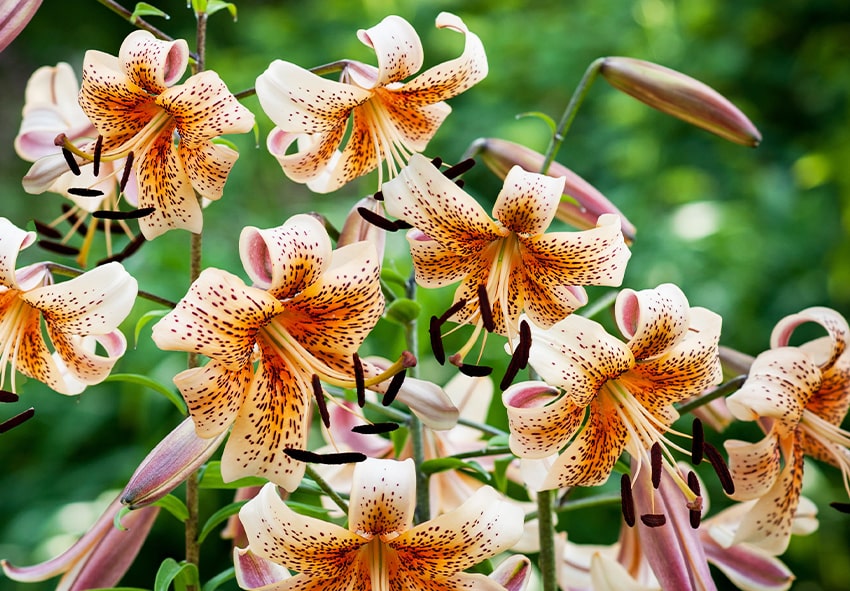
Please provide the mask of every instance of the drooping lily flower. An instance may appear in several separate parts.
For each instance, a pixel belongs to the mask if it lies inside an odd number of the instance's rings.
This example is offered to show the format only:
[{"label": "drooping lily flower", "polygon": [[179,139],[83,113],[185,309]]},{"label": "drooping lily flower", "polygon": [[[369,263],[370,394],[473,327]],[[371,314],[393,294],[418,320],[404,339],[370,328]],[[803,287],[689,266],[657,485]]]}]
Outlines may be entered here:
[{"label": "drooping lily flower", "polygon": [[254,286],[225,271],[213,268],[205,269],[176,308],[154,326],[153,339],[161,349],[197,352],[211,359],[205,366],[184,371],[173,378],[187,403],[199,437],[215,437],[233,425],[222,459],[222,475],[228,481],[249,475],[261,475],[291,491],[298,486],[306,465],[288,456],[285,449],[306,449],[314,378],[339,386],[355,388],[353,355],[379,319],[384,307],[379,281],[380,264],[370,243],[358,242],[334,251],[324,227],[314,217],[297,214],[280,227],[266,230],[250,227],[243,229],[240,240],[241,260]]},{"label": "drooping lily flower", "polygon": [[[758,356],[751,366],[747,380],[739,391],[727,398],[728,409],[740,420],[771,420],[771,425],[762,441],[754,443],[730,440],[725,443],[730,459],[730,470],[737,483],[735,499],[759,499],[745,517],[735,536],[735,542],[749,542],[775,554],[783,553],[789,543],[792,523],[801,493],[805,454],[841,469],[845,487],[850,497],[850,433],[840,428],[850,405],[850,330],[845,318],[829,308],[814,307],[784,318],[775,327],[771,336],[771,348]],[[823,327],[829,335],[795,347],[788,345],[791,335],[798,326],[806,323],[816,323]]]},{"label": "drooping lily flower", "polygon": [[[267,139],[268,149],[278,160],[287,176],[294,181],[307,184],[311,190],[321,193],[333,191],[353,179],[378,168],[382,180],[385,161],[389,176],[394,176],[411,154],[423,151],[451,109],[444,101],[461,93],[484,78],[488,70],[484,49],[478,37],[469,31],[461,19],[443,11],[436,19],[436,27],[452,29],[464,35],[466,40],[463,54],[457,58],[431,68],[408,82],[403,81],[419,70],[423,63],[423,50],[418,35],[408,22],[397,16],[389,16],[373,28],[358,31],[358,39],[376,52],[378,67],[351,60],[341,61],[342,73],[340,82],[328,80],[289,62],[275,60],[256,82],[256,91],[262,108],[276,125]],[[287,155],[288,147],[297,140],[299,151]],[[350,122],[350,138],[341,147]]]},{"label": "drooping lily flower", "polygon": [[[254,125],[254,117],[230,92],[215,72],[205,71],[189,77],[183,84],[175,84],[182,76],[188,64],[189,51],[185,40],[161,41],[145,31],[134,31],[123,41],[118,57],[92,50],[86,52],[79,104],[103,139],[98,155],[91,146],[83,149],[66,140],[64,147],[74,152],[78,165],[91,164],[95,160],[107,162],[132,156],[132,170],[136,173],[139,208],[153,211],[139,220],[145,238],[151,239],[174,227],[199,232],[202,226],[201,208],[197,195],[213,200],[221,197],[225,181],[238,155],[232,148],[212,141],[223,134],[248,132]],[[64,171],[62,155],[36,164],[24,180],[25,190],[34,193],[43,192]]]},{"label": "drooping lily flower", "polygon": [[651,465],[650,451],[656,442],[660,446],[666,471],[675,479],[690,502],[696,499],[680,475],[668,446],[676,446],[664,436],[679,415],[672,405],[719,382],[721,374],[718,352],[721,318],[707,309],[691,306],[679,288],[669,283],[650,290],[621,290],[615,304],[617,326],[629,341],[625,343],[607,333],[600,324],[574,314],[546,330],[533,328],[529,363],[546,382],[517,383],[502,394],[508,412],[511,450],[522,458],[542,458],[559,454],[542,484],[541,489],[604,483],[624,449],[646,469]]},{"label": "drooping lily flower", "polygon": [[411,528],[415,503],[415,468],[412,460],[401,461],[370,459],[357,465],[350,500],[348,529],[320,520],[295,513],[279,497],[273,485],[266,485],[258,496],[243,507],[239,514],[249,538],[249,549],[254,555],[300,573],[291,578],[264,589],[322,589],[328,591],[351,589],[399,589],[444,591],[463,588],[504,591],[504,586],[484,575],[464,573],[466,569],[509,548],[522,534],[523,511],[502,500],[491,487],[483,487],[456,510]]},{"label": "drooping lily flower", "polygon": [[414,264],[416,280],[422,286],[432,288],[461,282],[455,294],[455,302],[462,305],[450,319],[458,323],[476,324],[476,333],[459,355],[462,360],[483,327],[513,339],[518,333],[519,316],[524,309],[533,324],[546,328],[566,317],[588,300],[583,285],[617,285],[621,283],[630,252],[625,246],[619,217],[610,214],[601,216],[596,228],[582,232],[545,232],[553,218],[563,191],[564,180],[527,172],[516,166],[508,174],[493,210],[494,221],[473,198],[445,176],[422,155],[414,155],[398,177],[384,185],[383,191],[387,212],[414,226],[407,236]]},{"label": "drooping lily flower", "polygon": [[38,582],[62,575],[56,591],[81,591],[98,588],[111,588],[117,584],[131,565],[145,540],[159,512],[159,507],[151,506],[129,512],[121,521],[122,529],[117,528],[114,521],[123,506],[117,498],[111,503],[93,526],[77,542],[61,555],[42,563],[26,567],[17,567],[4,560],[0,562],[6,577],[21,582]]},{"label": "drooping lily flower", "polygon": [[[117,327],[129,314],[137,294],[137,282],[117,263],[106,264],[67,281],[55,284],[47,263],[38,263],[15,270],[18,252],[35,242],[35,233],[22,230],[5,218],[0,218],[0,369],[0,388],[5,386],[7,367],[42,382],[61,394],[80,394],[86,386],[98,383],[105,379],[126,348],[126,340]],[[105,356],[95,352],[96,343],[104,349]]]}]

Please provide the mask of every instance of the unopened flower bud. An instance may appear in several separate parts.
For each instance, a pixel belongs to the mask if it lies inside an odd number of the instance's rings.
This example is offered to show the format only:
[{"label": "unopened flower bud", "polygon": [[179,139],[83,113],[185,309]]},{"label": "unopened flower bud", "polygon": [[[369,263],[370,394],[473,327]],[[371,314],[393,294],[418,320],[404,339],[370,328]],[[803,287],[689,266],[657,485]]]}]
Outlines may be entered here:
[{"label": "unopened flower bud", "polygon": [[711,88],[695,79],[674,70],[646,61],[623,57],[607,57],[602,61],[599,72],[613,87],[660,111],[678,118],[733,142],[748,146],[757,146],[761,140],[761,134],[745,115],[727,99]]},{"label": "unopened flower bud", "polygon": [[12,0],[0,3],[0,52],[8,46],[26,26],[39,8],[41,4],[41,0]]},{"label": "unopened flower bud", "polygon": [[[558,219],[581,230],[596,228],[598,217],[605,213],[612,213],[619,216],[625,241],[630,244],[634,239],[636,230],[633,224],[601,193],[581,177],[558,162],[552,162],[547,172],[548,176],[556,178],[565,177],[564,195],[570,198],[562,200],[555,214]],[[545,159],[543,155],[522,145],[496,138],[481,138],[474,142],[472,148],[485,164],[498,176],[503,179],[515,164],[530,172],[540,172]]]}]

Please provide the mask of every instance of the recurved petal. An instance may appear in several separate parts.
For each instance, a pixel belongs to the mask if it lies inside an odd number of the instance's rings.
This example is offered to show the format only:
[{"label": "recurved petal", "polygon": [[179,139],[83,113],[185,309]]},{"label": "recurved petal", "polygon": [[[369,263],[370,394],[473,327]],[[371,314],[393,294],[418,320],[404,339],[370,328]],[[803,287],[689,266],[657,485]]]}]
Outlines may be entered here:
[{"label": "recurved petal", "polygon": [[820,324],[827,332],[832,341],[832,348],[823,352],[827,355],[820,355],[816,361],[822,370],[829,370],[850,344],[850,328],[845,318],[833,309],[822,307],[812,307],[804,310],[797,314],[790,315],[782,319],[774,328],[771,335],[771,348],[788,346],[791,335],[798,326],[810,322]]},{"label": "recurved petal", "polygon": [[465,254],[458,254],[444,246],[439,242],[429,239],[419,230],[413,229],[408,232],[407,237],[414,265],[416,281],[421,286],[431,288],[441,287],[452,284],[468,276],[474,277],[472,290],[477,292],[477,287],[481,281],[486,279],[490,266],[488,257],[478,257]]},{"label": "recurved petal", "polygon": [[35,232],[30,232],[19,228],[5,217],[0,217],[0,285],[14,289],[18,287],[16,276],[16,264],[19,251],[29,246],[35,242],[37,237]]},{"label": "recurved petal", "polygon": [[517,504],[506,501],[492,487],[484,486],[478,490],[460,507],[402,533],[386,543],[398,552],[402,569],[410,573],[411,577],[429,581],[435,579],[444,579],[469,568],[509,548],[522,537],[524,514]]},{"label": "recurved petal", "polygon": [[[638,361],[646,360],[670,350],[688,332],[690,325],[690,310],[687,298],[678,286],[671,284],[661,284],[657,288],[638,291],[623,289],[618,295],[615,305],[615,317],[618,327],[624,336],[629,339],[628,346]],[[719,316],[717,331],[719,336]]]},{"label": "recurved petal", "polygon": [[153,95],[161,93],[181,78],[188,64],[189,54],[188,43],[184,40],[165,41],[156,38],[148,31],[136,30],[127,36],[121,46],[118,58],[127,77],[136,85]]},{"label": "recurved petal", "polygon": [[[823,371],[821,384],[816,394],[809,399],[806,409],[836,426],[840,426],[850,407],[850,357],[850,350],[846,350],[828,370]],[[814,359],[824,359],[833,346],[834,341],[829,336],[803,344],[800,348]]]},{"label": "recurved petal", "polygon": [[[46,327],[55,350],[54,359],[63,379],[54,384],[50,384],[57,392],[65,394],[78,394],[88,385],[99,383],[107,377],[126,349],[126,339],[120,331],[116,330],[110,333],[83,337],[63,332],[50,324]],[[97,344],[104,354],[99,354]]]},{"label": "recurved petal", "polygon": [[244,268],[256,287],[267,290],[275,297],[281,300],[288,299],[315,283],[330,263],[332,247],[328,234],[320,222],[312,216],[305,214],[299,214],[290,218],[280,227],[269,229],[260,229],[253,227],[245,227],[241,232],[239,245],[240,257]]},{"label": "recurved petal", "polygon": [[[355,553],[367,540],[332,523],[296,513],[281,500],[274,485],[270,483],[265,485],[258,495],[241,508],[239,515],[248,537],[250,550],[259,557],[303,574],[310,578],[333,580],[350,570],[356,560]],[[313,587],[296,587],[301,590]]]},{"label": "recurved petal", "polygon": [[199,194],[208,199],[216,200],[220,198],[229,173],[238,157],[239,153],[226,145],[209,142],[202,143],[193,148],[189,147],[187,143],[181,142],[178,147],[178,153],[184,169],[193,187]]},{"label": "recurved petal", "polygon": [[227,272],[212,268],[206,268],[192,285],[187,294],[174,309],[154,326],[152,336],[158,347],[165,350],[192,351],[216,359],[232,370],[238,369],[251,359],[258,330],[284,309],[281,303],[263,290],[247,286],[241,279]]},{"label": "recurved petal", "polygon": [[533,571],[530,560],[526,557],[522,555],[516,554],[502,561],[493,571],[489,577],[504,587],[506,591],[524,591],[527,587]]},{"label": "recurved petal", "polygon": [[557,390],[540,382],[529,381],[515,384],[506,389],[502,395],[502,400],[507,410],[510,433],[509,444],[512,452],[522,458],[543,458],[561,449],[578,429],[585,414],[585,407],[575,405],[568,395],[560,395]]},{"label": "recurved petal", "polygon": [[564,177],[554,178],[526,171],[515,165],[508,173],[493,209],[493,216],[512,231],[519,234],[534,235],[542,233],[548,228],[554,216],[564,189]]},{"label": "recurved petal", "polygon": [[250,548],[233,548],[233,559],[236,579],[240,589],[256,590],[275,585],[284,580],[291,578],[289,570],[269,560],[263,558],[254,553]]},{"label": "recurved petal", "polygon": [[218,360],[211,360],[203,367],[188,369],[174,376],[174,382],[186,402],[198,436],[205,438],[214,437],[224,432],[234,420],[246,397],[253,375],[252,364],[245,364],[232,371]]},{"label": "recurved petal", "polygon": [[380,536],[384,539],[390,539],[409,528],[412,522],[416,501],[416,472],[412,458],[401,461],[369,458],[355,466],[351,490],[348,529],[364,537]]},{"label": "recurved petal", "polygon": [[733,583],[737,588],[749,591],[784,591],[790,588],[795,578],[793,574],[787,566],[774,556],[758,548],[745,544],[740,544],[727,548],[722,547],[718,544],[708,535],[702,535],[704,552],[708,561],[722,571]]},{"label": "recurved petal", "polygon": [[357,37],[361,42],[375,50],[378,64],[378,75],[373,86],[384,86],[392,82],[399,82],[412,75],[421,68],[424,57],[421,42],[414,28],[404,19],[395,15],[389,15],[378,24],[368,29],[362,29],[357,32]]},{"label": "recurved petal", "polygon": [[[346,121],[342,121],[337,127],[309,136],[285,131],[276,127],[270,133],[267,139],[267,149],[278,161],[287,177],[296,182],[309,184],[310,189],[320,193],[333,190],[338,187],[332,186],[329,171],[339,160],[341,153],[338,151],[346,131]],[[297,140],[299,151],[289,154],[289,148]],[[339,174],[334,178],[341,178]]]},{"label": "recurved petal", "polygon": [[729,469],[735,484],[735,491],[733,498],[740,500],[757,499],[766,494],[772,487],[780,473],[780,439],[775,433],[771,432],[757,442],[751,443],[735,440],[728,440],[723,443],[727,452],[729,461]]},{"label": "recurved petal", "polygon": [[512,275],[511,280],[516,282],[516,287],[508,293],[516,294],[521,290],[522,298],[518,303],[524,307],[528,318],[537,326],[545,329],[550,327],[587,303],[587,294],[583,287],[549,284],[540,281],[532,274],[521,272],[517,269]]}]

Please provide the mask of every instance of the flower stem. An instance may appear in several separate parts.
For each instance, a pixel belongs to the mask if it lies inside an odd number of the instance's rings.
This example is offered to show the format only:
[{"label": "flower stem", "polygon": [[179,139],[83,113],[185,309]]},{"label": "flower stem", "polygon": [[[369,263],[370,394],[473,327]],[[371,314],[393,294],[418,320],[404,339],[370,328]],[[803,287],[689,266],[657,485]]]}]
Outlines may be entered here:
[{"label": "flower stem", "polygon": [[348,515],[349,508],[347,502],[330,486],[328,482],[319,475],[312,466],[308,464],[306,467],[306,475],[315,482],[318,487],[347,515]]},{"label": "flower stem", "polygon": [[543,591],[557,591],[555,554],[553,510],[554,490],[546,490],[537,492],[537,499],[540,549],[538,565],[541,572],[542,586]]},{"label": "flower stem", "polygon": [[[424,428],[421,421],[415,414],[411,413],[409,426],[414,462],[416,469],[416,501],[415,520],[417,524],[430,520],[430,509],[429,476],[420,468],[425,459]],[[413,319],[406,325],[406,344],[407,350],[418,353],[417,320]],[[406,297],[411,300],[415,300],[416,294],[416,282],[412,274],[406,282]],[[410,377],[418,377],[418,365],[410,368]]]},{"label": "flower stem", "polygon": [[746,375],[740,375],[729,380],[720,385],[715,389],[699,397],[693,399],[677,408],[678,412],[683,415],[713,401],[718,398],[724,397],[740,389],[747,377]]},{"label": "flower stem", "polygon": [[[113,0],[98,0],[99,3],[116,14],[120,16],[134,26],[138,28],[149,32],[159,39],[167,41],[175,40],[170,36],[141,18],[133,18],[133,13]],[[192,59],[197,59],[198,55],[191,53]]]}]

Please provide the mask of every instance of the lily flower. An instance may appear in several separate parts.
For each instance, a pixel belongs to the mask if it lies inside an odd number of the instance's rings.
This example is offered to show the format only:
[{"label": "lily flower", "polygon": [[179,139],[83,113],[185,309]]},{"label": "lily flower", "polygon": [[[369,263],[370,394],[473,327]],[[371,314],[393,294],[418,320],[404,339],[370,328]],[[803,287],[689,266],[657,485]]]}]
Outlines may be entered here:
[{"label": "lily flower", "polygon": [[[86,386],[102,382],[126,349],[126,341],[118,326],[130,312],[137,294],[137,281],[118,263],[105,264],[67,281],[55,283],[47,262],[38,263],[15,270],[18,252],[35,242],[35,233],[22,230],[5,218],[0,218],[0,387],[4,387],[7,367],[42,382],[61,394],[80,394]],[[105,356],[94,351],[97,343],[103,348]]]},{"label": "lily flower", "polygon": [[348,529],[294,512],[281,500],[272,484],[267,484],[256,498],[241,508],[240,517],[248,535],[250,551],[261,558],[298,572],[295,576],[266,589],[320,589],[332,591],[355,588],[370,589],[408,589],[420,591],[471,588],[492,591],[505,591],[502,585],[482,574],[470,574],[463,571],[509,548],[522,535],[523,515],[520,509],[505,501],[490,487],[483,487],[456,510],[412,527],[415,499],[415,468],[412,460],[398,461],[371,458],[357,465],[350,497]]},{"label": "lily flower", "polygon": [[315,218],[304,214],[292,217],[282,226],[271,229],[244,228],[240,238],[240,256],[253,285],[246,285],[239,277],[215,268],[206,268],[176,307],[153,327],[153,339],[160,348],[198,353],[211,358],[205,366],[180,372],[174,379],[186,402],[199,437],[214,438],[233,425],[222,459],[222,475],[227,482],[249,475],[260,475],[291,491],[298,486],[306,466],[288,455],[286,449],[305,450],[311,417],[310,404],[315,394],[314,380],[352,389],[356,385],[353,356],[385,309],[379,281],[380,265],[372,245],[361,241],[333,251],[326,229]]},{"label": "lily flower", "polygon": [[[255,117],[230,93],[216,72],[206,71],[191,76],[182,84],[175,84],[182,76],[188,64],[189,50],[185,40],[162,41],[145,31],[138,30],[131,33],[123,42],[118,57],[90,49],[85,55],[79,103],[101,137],[100,148],[76,146],[67,140],[62,147],[73,152],[78,165],[106,162],[132,157],[131,167],[136,176],[139,208],[150,213],[140,219],[140,227],[146,239],[152,239],[170,229],[181,228],[197,233],[202,227],[201,205],[195,192],[208,199],[218,199],[238,153],[229,147],[212,141],[220,135],[251,131]],[[37,162],[24,181],[25,190],[32,193],[41,193],[63,172],[62,159]]]},{"label": "lily flower", "polygon": [[[262,108],[276,126],[268,136],[268,149],[278,160],[285,174],[295,182],[306,183],[311,190],[321,193],[331,192],[353,179],[378,168],[381,186],[384,161],[391,178],[413,153],[423,151],[451,109],[444,101],[461,93],[487,76],[488,66],[482,43],[457,16],[444,12],[436,18],[436,27],[457,31],[465,36],[465,49],[460,57],[435,66],[409,81],[403,81],[422,67],[424,57],[420,39],[410,24],[399,16],[389,16],[372,28],[358,31],[358,39],[376,52],[378,67],[351,60],[340,61],[342,72],[340,82],[328,80],[289,62],[276,60],[256,79],[256,91]],[[287,154],[288,148],[298,140],[298,152]],[[350,138],[342,145],[350,122]]]},{"label": "lily flower", "polygon": [[454,295],[458,308],[450,319],[460,324],[476,324],[475,334],[458,354],[460,360],[468,352],[482,328],[513,338],[518,334],[519,317],[523,309],[534,324],[546,329],[588,302],[583,285],[620,285],[630,253],[625,245],[619,217],[609,213],[600,217],[596,228],[582,232],[545,232],[553,218],[563,192],[564,180],[527,172],[518,166],[511,169],[494,206],[492,219],[474,199],[446,177],[424,156],[414,155],[398,177],[384,184],[383,193],[388,213],[414,226],[407,234],[418,284],[431,289],[461,282]]},{"label": "lily flower", "polygon": [[529,362],[545,382],[527,382],[514,385],[502,394],[508,413],[510,432],[509,446],[521,458],[543,458],[559,454],[541,485],[542,490],[577,485],[590,486],[604,483],[624,449],[645,469],[652,464],[649,452],[657,442],[661,450],[664,469],[674,478],[690,503],[696,499],[676,466],[668,446],[680,450],[665,435],[679,415],[673,405],[719,382],[722,374],[717,351],[722,318],[707,309],[690,306],[686,297],[676,285],[666,284],[650,290],[621,290],[615,303],[615,316],[618,327],[628,340],[623,342],[608,334],[600,324],[574,314],[547,330],[533,329]]},{"label": "lily flower", "polygon": [[55,591],[83,591],[89,589],[114,587],[130,567],[144,542],[159,512],[159,507],[151,506],[129,512],[121,521],[122,530],[115,526],[115,520],[123,505],[117,498],[107,508],[98,520],[80,539],[61,555],[42,563],[25,567],[17,567],[4,560],[0,561],[4,574],[12,580],[23,582],[38,582],[62,575]]},{"label": "lily flower", "polygon": [[[777,324],[771,335],[771,348],[757,356],[741,389],[727,398],[727,406],[736,418],[747,421],[768,419],[770,425],[764,438],[756,443],[730,440],[725,443],[730,459],[729,468],[737,484],[735,498],[740,500],[759,499],[745,517],[735,536],[735,541],[752,543],[776,555],[787,549],[802,487],[804,456],[809,456],[836,466],[841,470],[845,488],[850,497],[850,434],[840,427],[850,405],[850,329],[843,316],[828,308],[814,307],[786,317]],[[813,322],[824,328],[828,336],[810,341],[798,347],[788,346],[790,337],[799,325]]]}]

